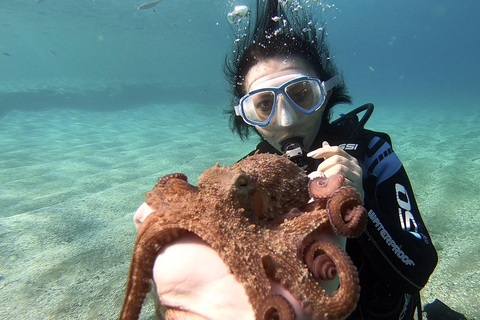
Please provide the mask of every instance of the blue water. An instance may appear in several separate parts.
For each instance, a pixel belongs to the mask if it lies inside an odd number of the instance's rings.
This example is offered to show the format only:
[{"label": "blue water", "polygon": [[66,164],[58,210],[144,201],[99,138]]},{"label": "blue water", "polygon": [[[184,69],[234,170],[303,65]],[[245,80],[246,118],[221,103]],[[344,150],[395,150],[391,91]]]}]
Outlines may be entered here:
[{"label": "blue water", "polygon": [[[161,86],[173,86],[178,90],[193,87],[196,92],[189,98],[228,103],[221,66],[233,40],[226,16],[233,6],[232,1],[165,1],[150,10],[142,11],[135,10],[142,1],[70,1],[48,0],[38,3],[33,0],[14,0],[0,3],[0,52],[10,56],[0,55],[0,86],[8,84],[16,88],[38,82],[86,82],[85,86],[96,86],[92,82],[104,82],[108,86],[111,81],[134,83],[152,82]],[[480,79],[480,37],[477,18],[480,6],[476,0],[454,1],[431,1],[336,1],[333,8],[327,9],[324,15],[333,56],[346,77],[350,91],[358,104],[368,101],[384,104],[395,98],[422,105],[430,101],[457,104],[480,105],[480,95],[477,89]],[[12,103],[7,106],[2,104],[1,109],[26,107]],[[166,94],[160,97],[168,100],[173,99]]]},{"label": "blue water", "polygon": [[[221,66],[235,38],[226,16],[236,4],[252,5],[253,1],[189,0],[165,0],[149,10],[137,11],[143,1],[91,0],[3,0],[0,6],[0,319],[21,318],[28,313],[30,319],[111,319],[117,316],[121,303],[135,231],[131,216],[158,176],[173,172],[186,172],[193,184],[201,172],[218,161],[230,165],[253,148],[258,140],[242,142],[229,131],[227,118],[221,111],[229,105],[228,89]],[[344,75],[355,105],[371,102],[377,107],[368,127],[390,133],[396,151],[406,166],[417,196],[417,200],[440,256],[439,265],[423,293],[425,304],[438,297],[452,307],[476,319],[480,318],[480,242],[477,237],[480,226],[480,156],[478,150],[480,138],[480,38],[478,17],[480,2],[474,0],[452,1],[405,1],[342,0],[322,4],[332,57]],[[310,4],[318,9],[319,1],[301,1],[305,10]],[[151,303],[146,309],[146,320],[152,313]]]},{"label": "blue water", "polygon": [[[345,73],[352,95],[360,100],[373,100],[386,104],[393,100],[424,108],[434,104],[465,106],[472,108],[480,105],[480,93],[475,88],[480,84],[480,36],[478,32],[479,24],[476,13],[480,11],[480,2],[467,0],[461,2],[447,1],[343,1],[338,4],[339,9],[331,29],[329,40],[338,62]],[[368,66],[374,67],[375,72],[371,71]]]}]

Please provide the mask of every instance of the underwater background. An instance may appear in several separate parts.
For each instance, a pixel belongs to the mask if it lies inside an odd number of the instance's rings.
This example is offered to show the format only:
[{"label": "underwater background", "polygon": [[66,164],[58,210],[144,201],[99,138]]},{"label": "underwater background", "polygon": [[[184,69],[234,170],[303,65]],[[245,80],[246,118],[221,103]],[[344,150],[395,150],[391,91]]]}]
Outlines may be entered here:
[{"label": "underwater background", "polygon": [[[255,137],[243,142],[230,131],[224,109],[229,107],[229,90],[222,69],[225,57],[233,48],[236,27],[229,24],[226,16],[236,5],[243,4],[253,8],[254,1],[189,0],[165,0],[147,10],[137,10],[143,1],[121,0],[2,0],[0,4],[0,319],[115,319],[121,307],[135,234],[133,214],[160,176],[173,172],[185,172],[193,184],[204,170],[218,162],[229,166],[253,149],[259,140]],[[422,293],[423,304],[438,298],[454,309],[473,319],[480,319],[480,56],[480,3],[476,0],[415,1],[345,0],[329,2],[298,0],[298,10],[317,10],[326,24],[331,56],[344,75],[355,107],[371,101],[376,109],[366,128],[390,133],[395,150],[407,169],[424,219],[439,254],[438,266]],[[149,300],[141,319],[152,319],[153,303]],[[337,112],[349,111],[354,106],[338,106]]]}]

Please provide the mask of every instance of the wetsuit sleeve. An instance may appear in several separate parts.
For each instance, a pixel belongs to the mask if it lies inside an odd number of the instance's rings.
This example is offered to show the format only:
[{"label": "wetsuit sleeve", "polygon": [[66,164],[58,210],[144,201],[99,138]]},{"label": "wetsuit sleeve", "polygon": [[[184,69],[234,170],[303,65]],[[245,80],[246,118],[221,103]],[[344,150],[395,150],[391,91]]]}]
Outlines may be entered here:
[{"label": "wetsuit sleeve", "polygon": [[402,164],[389,143],[385,140],[377,136],[369,142],[364,161],[364,175],[365,207],[368,213],[368,221],[366,230],[358,240],[370,264],[383,279],[403,292],[414,292],[420,290],[427,282],[436,265],[438,258],[430,237],[421,217],[408,176]]}]

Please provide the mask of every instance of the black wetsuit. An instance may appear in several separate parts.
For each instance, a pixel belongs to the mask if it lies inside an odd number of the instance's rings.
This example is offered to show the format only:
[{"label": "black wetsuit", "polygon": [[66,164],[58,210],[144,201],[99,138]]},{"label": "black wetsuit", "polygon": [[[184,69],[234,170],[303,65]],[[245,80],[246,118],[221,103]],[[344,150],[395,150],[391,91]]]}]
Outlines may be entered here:
[{"label": "black wetsuit", "polygon": [[[327,141],[333,146],[339,146],[356,158],[363,170],[364,206],[369,214],[366,230],[361,236],[347,240],[346,250],[358,268],[361,288],[361,295],[356,310],[346,319],[412,319],[416,308],[420,303],[419,291],[427,282],[437,263],[438,257],[428,232],[422,220],[408,176],[402,164],[392,148],[390,137],[386,134],[360,128],[352,135],[353,129],[340,123],[322,129],[310,150],[314,150],[321,147],[323,141]],[[261,153],[280,153],[266,141],[262,141],[252,153],[258,150]],[[319,162],[312,159],[308,164],[308,173],[316,170]]]}]

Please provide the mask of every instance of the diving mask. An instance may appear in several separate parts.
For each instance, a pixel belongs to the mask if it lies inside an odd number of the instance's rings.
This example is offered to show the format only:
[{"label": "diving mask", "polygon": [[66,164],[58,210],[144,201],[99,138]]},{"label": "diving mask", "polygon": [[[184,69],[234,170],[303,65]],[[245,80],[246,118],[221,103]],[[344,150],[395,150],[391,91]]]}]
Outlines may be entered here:
[{"label": "diving mask", "polygon": [[326,101],[327,92],[334,87],[340,82],[340,77],[337,75],[326,81],[321,81],[320,79],[302,75],[296,78],[290,80],[277,87],[270,87],[257,89],[248,93],[240,99],[239,105],[235,106],[235,111],[237,116],[241,116],[246,123],[256,126],[264,127],[269,124],[276,111],[278,98],[281,93],[295,109],[306,115],[309,115],[320,109]]}]

